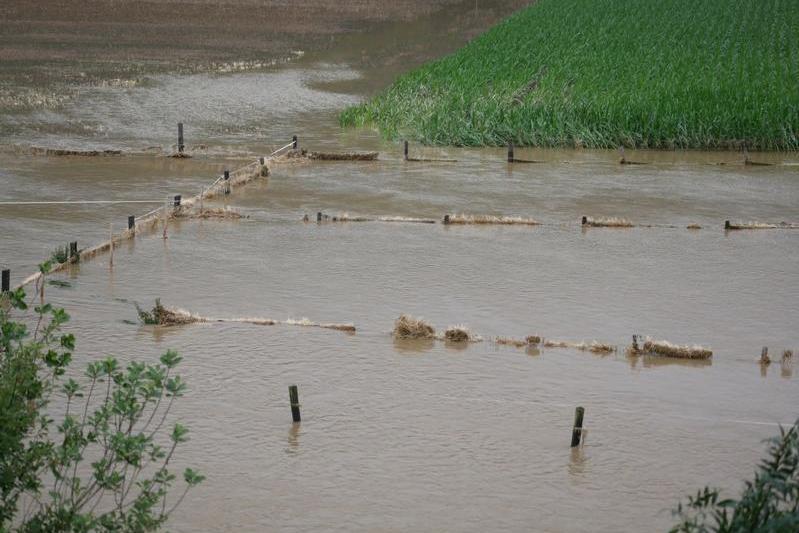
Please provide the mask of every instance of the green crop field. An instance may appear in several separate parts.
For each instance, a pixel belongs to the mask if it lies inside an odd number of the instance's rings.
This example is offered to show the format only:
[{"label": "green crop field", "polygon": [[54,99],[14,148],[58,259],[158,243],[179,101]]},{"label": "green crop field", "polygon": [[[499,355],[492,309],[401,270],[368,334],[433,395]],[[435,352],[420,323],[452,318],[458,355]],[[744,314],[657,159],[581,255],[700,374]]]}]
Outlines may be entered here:
[{"label": "green crop field", "polygon": [[376,126],[389,138],[405,137],[429,144],[476,146],[507,144],[549,146],[732,149],[746,145],[749,149],[799,150],[799,0],[540,0],[496,26],[454,54],[410,72],[372,100],[344,111],[339,119],[344,126]]}]

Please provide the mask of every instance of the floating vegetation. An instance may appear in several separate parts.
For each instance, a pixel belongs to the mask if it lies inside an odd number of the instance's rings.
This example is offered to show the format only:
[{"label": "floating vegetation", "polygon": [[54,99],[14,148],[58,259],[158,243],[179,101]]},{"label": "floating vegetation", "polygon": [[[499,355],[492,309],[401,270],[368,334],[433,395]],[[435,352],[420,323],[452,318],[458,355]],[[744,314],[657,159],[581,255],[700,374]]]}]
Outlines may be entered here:
[{"label": "floating vegetation", "polygon": [[628,352],[631,355],[641,355],[646,354],[667,357],[690,359],[706,359],[711,357],[713,352],[708,348],[697,345],[676,345],[664,340],[657,341],[647,337],[643,343],[643,345],[639,347],[636,340]]},{"label": "floating vegetation", "polygon": [[336,161],[372,161],[377,160],[379,153],[377,152],[359,152],[339,153],[317,152],[314,151],[308,152],[303,151],[303,154],[309,159],[315,160]]},{"label": "floating vegetation", "polygon": [[587,227],[623,228],[629,228],[634,227],[634,224],[630,221],[626,219],[613,217],[607,218],[595,218],[583,216],[582,219],[582,226]]},{"label": "floating vegetation", "polygon": [[590,343],[552,340],[546,340],[543,345],[546,348],[569,348],[599,354],[607,354],[616,351],[616,347],[612,345],[595,341]]},{"label": "floating vegetation", "polygon": [[322,213],[317,213],[317,221],[320,222],[324,221],[327,222],[367,222],[371,221],[369,218],[357,216],[350,215],[349,213],[342,213],[335,215],[329,215]]},{"label": "floating vegetation", "polygon": [[517,339],[505,337],[495,337],[495,343],[500,345],[504,345],[513,346],[519,348],[526,347],[530,344],[524,340]]},{"label": "floating vegetation", "polygon": [[72,286],[73,285],[69,282],[61,280],[56,280],[52,279],[47,281],[48,285],[60,288],[71,288]]},{"label": "floating vegetation", "polygon": [[313,322],[306,318],[303,318],[298,320],[294,319],[288,319],[283,323],[287,325],[292,325],[306,327],[314,327],[326,329],[329,329],[347,332],[355,332],[357,328],[352,324],[343,324],[321,323]]},{"label": "floating vegetation", "polygon": [[170,326],[181,325],[206,321],[205,319],[191,315],[190,313],[180,310],[173,310],[165,308],[161,303],[159,297],[155,301],[155,306],[149,311],[142,310],[139,305],[135,304],[140,321],[144,324],[149,325]]},{"label": "floating vegetation", "polygon": [[87,157],[110,156],[117,156],[122,154],[121,150],[77,150],[37,147],[31,147],[29,152],[33,155],[46,156],[78,156]]},{"label": "floating vegetation", "polygon": [[398,216],[382,216],[377,218],[378,221],[383,222],[395,222],[414,223],[435,224],[437,220],[430,219],[410,217]]},{"label": "floating vegetation", "polygon": [[502,216],[482,215],[448,214],[443,217],[443,224],[481,225],[538,225],[541,223],[531,218]]},{"label": "floating vegetation", "polygon": [[435,339],[435,329],[421,318],[417,319],[409,315],[402,314],[395,322],[394,326],[393,335],[394,339]]},{"label": "floating vegetation", "polygon": [[177,211],[173,216],[178,219],[217,219],[236,220],[248,217],[235,210],[228,207],[222,208],[205,208],[201,210],[197,209],[185,210],[182,209]]},{"label": "floating vegetation", "polygon": [[68,260],[70,255],[70,251],[69,246],[65,246],[61,247],[59,246],[54,249],[51,253],[50,258],[51,261],[58,264],[66,263]]},{"label": "floating vegetation", "polygon": [[701,225],[694,223],[687,225],[687,227],[686,228],[690,230],[698,230],[702,229]]},{"label": "floating vegetation", "polygon": [[783,222],[777,223],[765,223],[756,221],[732,223],[729,221],[725,221],[724,230],[745,230],[768,229],[799,229],[799,224]]},{"label": "floating vegetation", "polygon": [[496,344],[512,346],[519,348],[527,347],[529,348],[533,348],[537,346],[541,343],[541,337],[536,335],[529,335],[523,339],[519,339],[508,337],[496,337],[494,341]]},{"label": "floating vegetation", "polygon": [[465,342],[478,342],[483,339],[473,334],[463,325],[449,326],[444,332],[443,339],[448,342],[458,343]]}]

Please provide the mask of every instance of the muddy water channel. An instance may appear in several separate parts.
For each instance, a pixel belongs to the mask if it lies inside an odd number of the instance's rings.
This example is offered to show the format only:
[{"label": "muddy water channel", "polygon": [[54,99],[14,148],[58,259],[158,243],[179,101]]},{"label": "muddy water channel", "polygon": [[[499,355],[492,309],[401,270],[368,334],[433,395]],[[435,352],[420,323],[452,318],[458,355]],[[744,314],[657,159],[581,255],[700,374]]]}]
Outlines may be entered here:
[{"label": "muddy water channel", "polygon": [[[270,179],[256,181],[207,206],[232,205],[249,217],[238,221],[192,220],[169,224],[169,239],[147,231],[117,248],[113,269],[103,254],[59,275],[70,287],[46,287],[50,300],[68,307],[79,346],[77,365],[110,353],[124,360],[152,358],[173,347],[183,354],[182,374],[191,389],[174,414],[192,430],[177,466],[198,466],[208,479],[186,499],[169,524],[174,531],[650,531],[668,529],[679,497],[709,483],[736,492],[763,454],[763,440],[798,416],[799,381],[791,365],[758,366],[760,347],[799,349],[796,312],[799,299],[799,230],[723,231],[724,220],[799,221],[799,166],[743,167],[735,154],[627,153],[647,165],[619,166],[616,153],[517,149],[517,156],[546,162],[508,166],[502,149],[463,150],[410,147],[417,157],[458,159],[450,163],[404,163],[399,143],[386,143],[370,132],[338,130],[336,110],[358,98],[359,69],[325,62],[223,76],[159,76],[150,88],[104,89],[58,114],[36,115],[4,138],[9,145],[112,146],[140,154],[97,158],[37,157],[15,148],[0,154],[2,201],[86,199],[153,200],[155,208],[169,194],[195,195],[225,168],[235,168],[295,135],[310,149],[381,151],[378,162],[275,165]],[[82,247],[106,239],[109,223],[121,230],[127,215],[149,211],[148,204],[0,206],[1,259],[16,284],[58,245],[77,239]],[[356,324],[356,334],[312,328],[214,323],[165,328],[137,325],[133,302],[150,306],[155,298],[204,316],[286,318]],[[540,226],[454,226],[396,223],[302,223],[317,212],[369,217],[394,216],[441,218],[447,213],[527,216],[546,223]],[[439,329],[463,323],[486,340],[466,345],[392,340],[390,330],[400,312],[423,316]],[[634,333],[713,347],[713,359],[703,362],[626,357],[622,351]],[[570,349],[518,349],[489,342],[497,336],[523,337],[532,334],[568,341],[597,340],[620,346],[620,351],[603,357]],[[173,160],[142,152],[152,128],[156,144],[168,151],[171,128],[179,119],[193,125],[193,159]],[[583,216],[620,216],[651,227],[582,229],[578,220]],[[586,407],[587,440],[582,448],[568,449],[575,406]],[[87,133],[69,133],[77,116],[109,132],[106,145]],[[286,390],[299,384],[303,422],[292,426]],[[211,102],[184,119],[173,94]],[[751,154],[760,161],[795,162],[793,155]]]}]

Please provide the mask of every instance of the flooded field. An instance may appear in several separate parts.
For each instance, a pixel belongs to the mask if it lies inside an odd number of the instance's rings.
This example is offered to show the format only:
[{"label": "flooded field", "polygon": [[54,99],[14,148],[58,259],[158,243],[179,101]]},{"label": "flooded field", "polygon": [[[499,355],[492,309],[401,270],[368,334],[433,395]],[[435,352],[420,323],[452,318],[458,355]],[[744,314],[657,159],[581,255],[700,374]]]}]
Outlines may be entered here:
[{"label": "flooded field", "polygon": [[[143,86],[91,88],[54,110],[2,114],[0,201],[151,200],[151,204],[0,205],[0,261],[18,284],[57,246],[76,239],[82,248],[106,239],[111,222],[119,232],[130,214],[144,214],[171,194],[195,195],[225,168],[235,168],[288,142],[294,133],[308,149],[381,151],[378,162],[313,162],[272,166],[272,174],[207,205],[235,207],[249,217],[238,221],[192,220],[170,223],[169,238],[145,232],[118,247],[112,269],[105,254],[55,276],[71,286],[46,288],[49,299],[68,308],[78,343],[77,371],[87,361],[112,353],[122,360],[153,358],[172,347],[184,355],[181,372],[191,389],[174,414],[192,430],[177,466],[197,465],[208,478],[180,507],[168,526],[174,531],[649,531],[668,529],[678,499],[709,483],[736,493],[762,456],[762,441],[796,419],[799,384],[792,365],[757,365],[761,347],[797,350],[796,303],[799,299],[799,230],[723,231],[724,221],[799,222],[799,158],[794,154],[751,154],[752,159],[781,165],[743,166],[739,153],[626,153],[627,158],[649,164],[620,166],[616,152],[516,149],[516,156],[545,162],[508,165],[504,149],[438,149],[410,146],[416,157],[456,159],[452,162],[404,162],[400,143],[387,143],[371,132],[338,129],[336,111],[380,85],[402,62],[358,60],[355,49],[391,50],[391,39],[408,30],[399,24],[380,33],[351,35],[317,57],[266,70],[223,74],[158,74]],[[137,325],[134,302],[149,307],[155,298],[200,315],[356,324],[356,333],[280,325],[209,323],[167,328]],[[455,226],[375,222],[306,224],[319,210],[331,215],[424,217],[439,221],[448,213],[531,217],[541,226]],[[403,312],[423,317],[440,329],[462,323],[485,340],[468,344],[392,340],[393,321]],[[697,362],[623,355],[634,334],[712,347],[713,359]],[[521,349],[490,342],[497,336],[521,338],[532,334],[573,342],[597,340],[619,346],[619,351],[603,357],[571,349]],[[32,156],[30,146],[121,149],[127,155],[95,158]],[[149,147],[171,152],[176,122],[185,121],[191,160],[167,159]],[[586,408],[587,441],[582,448],[569,449],[574,407]],[[580,217],[624,217],[639,228],[581,228]],[[298,384],[304,422],[292,426],[286,387]],[[418,22],[428,42],[435,41],[432,16]]]}]

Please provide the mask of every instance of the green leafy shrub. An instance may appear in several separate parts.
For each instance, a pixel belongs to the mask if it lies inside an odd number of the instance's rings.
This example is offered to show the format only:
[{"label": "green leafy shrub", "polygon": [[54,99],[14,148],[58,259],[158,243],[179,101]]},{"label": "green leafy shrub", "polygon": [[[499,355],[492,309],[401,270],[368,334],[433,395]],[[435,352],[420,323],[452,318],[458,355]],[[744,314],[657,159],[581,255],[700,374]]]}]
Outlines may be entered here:
[{"label": "green leafy shrub", "polygon": [[[36,324],[32,332],[22,320],[13,318],[14,313],[27,309],[24,290],[18,289],[4,295],[0,307],[0,428],[0,531],[40,532],[45,531],[153,531],[162,526],[189,490],[203,480],[203,476],[189,467],[182,473],[184,489],[180,497],[169,499],[167,495],[176,482],[176,475],[170,468],[177,448],[188,440],[188,431],[181,423],[168,424],[168,416],[176,399],[184,394],[187,385],[174,371],[182,358],[171,350],[162,355],[158,363],[130,363],[124,367],[113,357],[90,363],[81,381],[66,376],[75,346],[75,336],[59,331],[70,318],[64,310],[43,302],[34,308]],[[56,421],[49,416],[63,405],[63,413]],[[26,512],[22,515],[20,502],[25,502]]]},{"label": "green leafy shrub", "polygon": [[780,428],[780,435],[770,440],[767,457],[758,467],[754,479],[746,482],[743,492],[739,499],[722,499],[719,490],[706,487],[690,498],[684,506],[681,502],[675,511],[681,522],[670,531],[674,533],[696,533],[715,532],[719,533],[780,532],[790,533],[799,531],[799,420],[789,429]]}]

